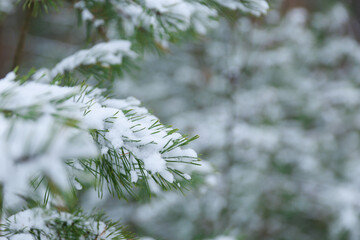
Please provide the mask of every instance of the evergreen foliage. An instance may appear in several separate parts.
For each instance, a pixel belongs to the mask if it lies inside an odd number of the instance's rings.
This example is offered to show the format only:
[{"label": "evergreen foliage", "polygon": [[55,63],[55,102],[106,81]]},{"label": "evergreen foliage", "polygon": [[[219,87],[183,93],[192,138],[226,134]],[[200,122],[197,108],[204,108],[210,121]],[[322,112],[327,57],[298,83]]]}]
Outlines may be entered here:
[{"label": "evergreen foliage", "polygon": [[[143,81],[128,81],[118,83],[118,92],[123,93],[123,88],[144,100],[163,118],[201,136],[194,144],[201,154],[215,166],[215,172],[205,173],[205,185],[183,199],[169,192],[148,204],[133,204],[132,214],[123,214],[124,218],[146,234],[157,239],[278,239],[350,239],[355,240],[360,239],[359,174],[360,139],[359,130],[359,82],[360,46],[349,30],[349,12],[343,5],[337,4],[322,12],[309,12],[304,9],[293,9],[283,16],[277,10],[269,11],[264,22],[243,18],[230,24],[224,21],[216,32],[199,44],[191,42],[180,47],[170,56],[165,56],[155,68],[151,64],[157,56],[149,56],[137,77]],[[149,96],[148,91],[161,84],[162,89]],[[175,112],[164,104],[169,102],[177,106]]]},{"label": "evergreen foliage", "polygon": [[[191,179],[184,165],[199,165],[197,153],[185,146],[197,138],[180,135],[177,129],[164,125],[134,98],[116,99],[110,95],[114,82],[132,70],[147,50],[166,52],[171,42],[177,42],[191,35],[205,34],[207,29],[215,26],[220,15],[230,11],[236,16],[243,12],[259,15],[267,11],[268,5],[264,0],[193,1],[177,0],[83,0],[79,1],[31,0],[20,1],[0,0],[0,14],[4,17],[16,9],[16,4],[23,9],[26,16],[15,55],[14,64],[15,69],[0,80],[0,153],[1,239],[131,239],[117,222],[105,220],[97,213],[89,215],[81,212],[80,192],[85,189],[97,188],[99,199],[106,193],[121,199],[143,199],[160,190],[182,189]],[[21,74],[21,56],[30,19],[52,12],[51,7],[60,12],[65,7],[70,7],[78,16],[78,22],[87,29],[87,49],[81,49],[51,67],[32,70],[25,75]]]}]

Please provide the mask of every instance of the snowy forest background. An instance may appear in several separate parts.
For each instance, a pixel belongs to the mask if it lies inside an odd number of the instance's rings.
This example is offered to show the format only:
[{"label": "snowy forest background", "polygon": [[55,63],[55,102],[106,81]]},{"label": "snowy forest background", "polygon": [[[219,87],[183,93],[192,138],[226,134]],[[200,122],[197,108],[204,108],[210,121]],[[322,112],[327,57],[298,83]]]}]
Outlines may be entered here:
[{"label": "snowy forest background", "polygon": [[[228,240],[257,239],[282,240],[295,239],[360,239],[360,44],[360,3],[356,0],[341,1],[331,0],[268,0],[270,8],[257,11],[233,11],[222,9],[216,22],[210,22],[206,32],[199,24],[196,30],[170,37],[157,45],[151,47],[143,35],[132,41],[145,48],[136,53],[138,59],[135,64],[124,60],[125,71],[112,75],[111,83],[102,83],[101,87],[111,89],[111,96],[121,99],[133,96],[142,102],[141,107],[133,97],[123,102],[107,102],[94,93],[88,93],[103,106],[132,106],[140,112],[143,106],[165,123],[180,129],[181,134],[200,137],[189,144],[202,160],[198,167],[197,156],[191,149],[181,149],[195,164],[179,165],[174,172],[156,164],[146,166],[146,152],[137,153],[145,158],[145,169],[151,173],[158,172],[155,182],[150,184],[151,198],[146,197],[145,184],[140,178],[148,177],[135,168],[128,173],[129,184],[139,184],[139,198],[121,194],[120,199],[109,191],[93,191],[88,176],[77,176],[74,184],[79,186],[76,201],[63,198],[75,207],[80,206],[86,211],[101,210],[109,219],[118,220],[128,231],[145,240],[164,240],[205,239]],[[49,9],[49,14],[39,14],[31,19],[17,75],[26,75],[32,68],[41,69],[34,75],[47,77],[45,68],[50,69],[64,58],[83,48],[88,48],[108,34],[111,39],[116,33],[111,31],[104,33],[100,22],[92,22],[81,4],[77,4],[78,16],[84,24],[78,25],[73,3],[64,1],[58,10]],[[13,70],[14,57],[25,16],[21,5],[15,6],[9,0],[0,0],[0,80]],[[92,147],[81,150],[84,145],[64,144],[62,150],[74,152],[77,157],[87,157],[94,154]],[[31,87],[20,92],[18,101],[42,97],[29,94]],[[135,58],[135,53],[122,45],[120,55]],[[8,207],[8,215],[18,212],[21,205]],[[0,150],[6,151],[5,140],[0,139]],[[0,184],[8,173],[0,169]],[[3,239],[31,239],[19,236],[9,236]],[[97,86],[97,77],[88,79],[90,83]],[[39,122],[38,131],[49,122]],[[95,117],[89,118],[87,124],[92,125]],[[176,170],[183,179],[176,180]],[[101,70],[99,76],[106,76],[107,72]],[[0,102],[0,111],[7,104]],[[14,146],[22,140],[13,139]],[[80,69],[78,75],[90,69]],[[8,124],[1,117],[0,124]],[[6,158],[0,155],[0,164]],[[100,26],[96,33],[93,25]],[[103,147],[101,153],[109,151]],[[48,192],[39,188],[40,193]]]}]

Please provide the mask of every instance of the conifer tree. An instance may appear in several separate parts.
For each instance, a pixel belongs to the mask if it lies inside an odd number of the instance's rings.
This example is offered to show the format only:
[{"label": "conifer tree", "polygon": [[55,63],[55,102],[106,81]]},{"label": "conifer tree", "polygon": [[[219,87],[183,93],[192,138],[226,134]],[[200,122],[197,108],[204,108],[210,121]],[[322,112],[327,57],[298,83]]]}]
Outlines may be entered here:
[{"label": "conifer tree", "polygon": [[[187,144],[197,138],[180,135],[177,129],[164,125],[134,98],[118,99],[111,96],[114,82],[133,70],[140,59],[148,51],[167,52],[172,42],[180,42],[185,38],[206,34],[207,29],[216,27],[219,16],[224,15],[236,18],[244,13],[259,15],[265,13],[268,7],[266,0],[188,0],[82,0],[78,1],[44,0],[0,0],[0,13],[3,21],[17,6],[23,8],[24,22],[14,54],[13,68],[0,82],[0,210],[1,218],[0,239],[16,240],[47,239],[133,239],[133,234],[128,232],[114,219],[110,219],[98,212],[83,212],[79,199],[81,189],[96,189],[100,200],[105,192],[122,199],[141,199],[149,197],[155,189],[168,190],[180,190],[190,182],[191,176],[183,170],[186,165],[199,165],[199,159],[194,150],[187,148]],[[51,12],[54,7],[59,13],[65,8],[70,9],[78,16],[79,28],[87,28],[86,46],[50,67],[34,69],[25,74],[22,65],[23,52],[30,21]]]}]

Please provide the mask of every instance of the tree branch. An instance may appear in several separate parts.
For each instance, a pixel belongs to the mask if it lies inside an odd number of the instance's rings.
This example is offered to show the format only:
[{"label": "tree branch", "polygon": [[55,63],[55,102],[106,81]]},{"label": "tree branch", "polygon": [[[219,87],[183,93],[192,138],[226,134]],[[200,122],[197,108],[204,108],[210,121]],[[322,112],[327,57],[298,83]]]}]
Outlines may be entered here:
[{"label": "tree branch", "polygon": [[31,4],[26,10],[25,14],[25,18],[23,24],[21,28],[21,30],[14,57],[12,67],[12,71],[15,67],[19,66],[22,60],[24,47],[27,33],[28,31],[31,19],[31,17],[33,9],[33,4]]}]

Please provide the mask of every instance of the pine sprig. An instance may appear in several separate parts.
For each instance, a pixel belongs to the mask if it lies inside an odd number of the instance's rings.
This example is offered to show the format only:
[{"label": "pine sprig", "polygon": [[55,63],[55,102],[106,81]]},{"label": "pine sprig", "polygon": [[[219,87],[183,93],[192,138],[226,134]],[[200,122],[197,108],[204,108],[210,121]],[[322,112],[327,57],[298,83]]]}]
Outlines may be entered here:
[{"label": "pine sprig", "polygon": [[6,219],[5,223],[1,225],[3,230],[1,236],[7,239],[19,238],[24,239],[68,239],[70,240],[85,239],[91,240],[96,239],[134,239],[132,234],[128,233],[119,222],[113,222],[107,219],[101,214],[85,214],[80,211],[70,213],[53,210],[38,208],[32,208],[20,212]]}]

